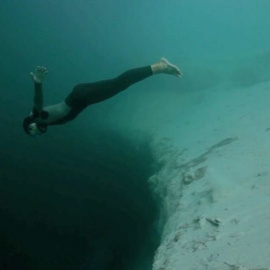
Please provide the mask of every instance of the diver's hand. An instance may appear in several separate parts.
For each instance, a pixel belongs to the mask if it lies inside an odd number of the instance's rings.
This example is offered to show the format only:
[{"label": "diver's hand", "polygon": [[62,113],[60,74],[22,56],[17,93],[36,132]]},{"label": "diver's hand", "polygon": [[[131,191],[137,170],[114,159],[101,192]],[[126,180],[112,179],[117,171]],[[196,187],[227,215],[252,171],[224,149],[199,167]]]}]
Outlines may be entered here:
[{"label": "diver's hand", "polygon": [[46,76],[48,72],[46,68],[44,67],[42,67],[38,66],[34,74],[32,71],[30,74],[32,78],[35,83],[42,83]]}]

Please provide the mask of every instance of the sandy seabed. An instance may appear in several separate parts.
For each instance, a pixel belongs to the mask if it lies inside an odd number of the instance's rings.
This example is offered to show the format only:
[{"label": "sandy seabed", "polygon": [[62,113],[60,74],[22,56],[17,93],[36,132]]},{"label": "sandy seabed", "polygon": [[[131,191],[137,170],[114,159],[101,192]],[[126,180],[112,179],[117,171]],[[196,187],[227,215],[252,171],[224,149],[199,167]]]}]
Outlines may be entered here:
[{"label": "sandy seabed", "polygon": [[209,90],[202,93],[193,94],[192,102],[179,112],[179,117],[160,130],[153,143],[153,151],[160,167],[159,171],[148,180],[155,191],[163,200],[161,219],[163,225],[162,242],[155,255],[153,270],[263,270],[270,269],[270,120],[270,83],[266,82],[246,88],[223,87],[216,90]]}]

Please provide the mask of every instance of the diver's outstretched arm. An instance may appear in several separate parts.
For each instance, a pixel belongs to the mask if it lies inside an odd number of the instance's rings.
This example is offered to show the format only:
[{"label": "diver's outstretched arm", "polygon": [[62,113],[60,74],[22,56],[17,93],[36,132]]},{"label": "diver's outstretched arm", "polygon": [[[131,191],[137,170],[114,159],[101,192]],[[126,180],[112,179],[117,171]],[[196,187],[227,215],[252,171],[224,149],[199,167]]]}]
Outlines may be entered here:
[{"label": "diver's outstretched arm", "polygon": [[34,74],[32,71],[30,74],[33,80],[35,85],[34,100],[34,110],[38,112],[39,114],[42,112],[43,108],[43,98],[42,83],[46,76],[48,72],[46,68],[38,66]]}]

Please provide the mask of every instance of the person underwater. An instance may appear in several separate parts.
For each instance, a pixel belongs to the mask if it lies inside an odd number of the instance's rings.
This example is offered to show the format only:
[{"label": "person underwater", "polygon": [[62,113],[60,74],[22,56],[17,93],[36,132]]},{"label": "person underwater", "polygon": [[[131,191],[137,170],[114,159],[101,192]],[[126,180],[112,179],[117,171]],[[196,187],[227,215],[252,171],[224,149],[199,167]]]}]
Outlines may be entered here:
[{"label": "person underwater", "polygon": [[82,83],[75,86],[70,94],[65,99],[65,100],[57,104],[43,107],[43,90],[42,84],[48,72],[45,67],[38,66],[35,72],[30,73],[34,83],[34,105],[30,116],[26,117],[23,122],[23,128],[26,133],[27,134],[33,137],[37,137],[45,133],[46,133],[48,126],[64,124],[74,119],[87,107],[92,104],[98,103],[110,98],[134,84],[145,79],[157,74],[169,74],[180,78],[182,77],[182,73],[178,67],[169,62],[166,58],[163,58],[154,64],[129,70],[112,79],[104,80],[91,83]]}]

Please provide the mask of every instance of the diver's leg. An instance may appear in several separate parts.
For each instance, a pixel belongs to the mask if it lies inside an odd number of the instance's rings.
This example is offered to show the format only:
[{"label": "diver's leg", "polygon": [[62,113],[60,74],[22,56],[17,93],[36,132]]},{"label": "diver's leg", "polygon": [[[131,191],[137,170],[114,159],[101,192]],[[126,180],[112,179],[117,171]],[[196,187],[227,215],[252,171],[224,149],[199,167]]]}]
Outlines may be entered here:
[{"label": "diver's leg", "polygon": [[139,68],[132,69],[123,73],[119,76],[113,79],[100,81],[100,82],[79,84],[75,86],[72,93],[67,97],[66,102],[71,108],[73,103],[77,107],[84,107],[96,103],[103,101],[112,97],[120,92],[125,90],[130,86],[151,76],[154,74],[158,74],[162,73],[169,74],[181,77],[181,72],[178,67],[174,65],[169,62],[163,57],[159,62],[151,65]]},{"label": "diver's leg", "polygon": [[79,107],[85,107],[89,105],[103,101],[112,97],[128,88],[130,86],[153,75],[152,71],[151,66],[144,67],[133,69],[125,72],[119,76],[113,79],[105,80],[92,83],[84,83],[76,85],[73,90],[71,94],[66,98],[66,102],[69,106],[74,107],[72,106]]}]

